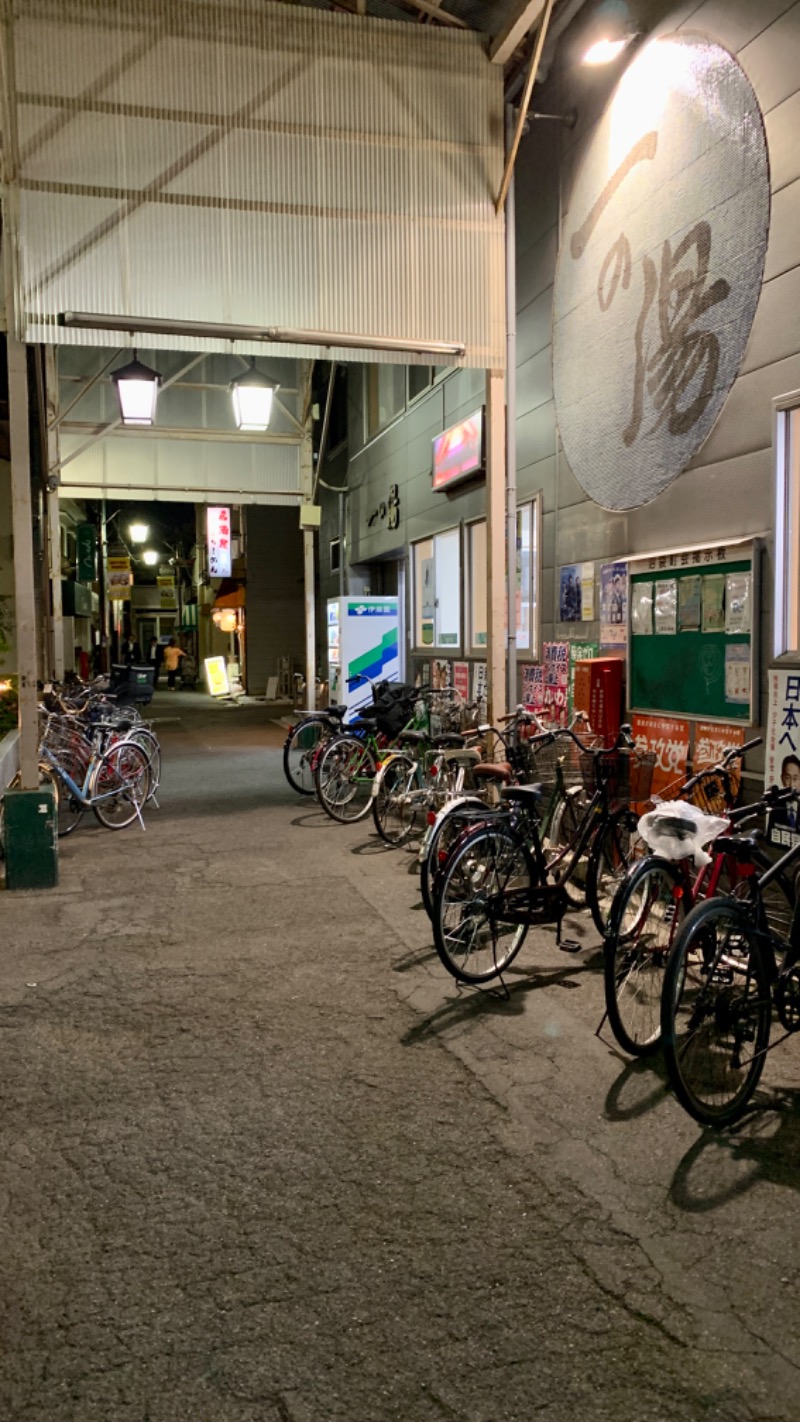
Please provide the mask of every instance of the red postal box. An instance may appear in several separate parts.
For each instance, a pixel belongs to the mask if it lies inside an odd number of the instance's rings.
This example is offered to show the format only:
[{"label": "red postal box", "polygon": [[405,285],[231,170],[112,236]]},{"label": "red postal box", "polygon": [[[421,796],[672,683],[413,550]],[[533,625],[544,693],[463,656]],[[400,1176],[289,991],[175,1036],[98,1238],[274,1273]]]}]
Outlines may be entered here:
[{"label": "red postal box", "polygon": [[588,716],[593,732],[603,738],[607,745],[611,745],[616,738],[621,721],[622,707],[623,659],[614,657],[603,657],[577,661],[575,665],[574,710],[583,712]]}]

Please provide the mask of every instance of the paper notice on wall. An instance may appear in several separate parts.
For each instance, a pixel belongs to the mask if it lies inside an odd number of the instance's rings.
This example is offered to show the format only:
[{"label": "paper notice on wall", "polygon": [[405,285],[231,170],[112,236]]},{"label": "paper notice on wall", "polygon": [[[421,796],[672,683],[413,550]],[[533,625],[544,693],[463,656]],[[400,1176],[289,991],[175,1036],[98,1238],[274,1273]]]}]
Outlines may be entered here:
[{"label": "paper notice on wall", "polygon": [[654,582],[654,609],[655,631],[656,635],[675,635],[677,631],[677,579],[661,579]]},{"label": "paper notice on wall", "polygon": [[725,595],[725,574],[714,574],[703,576],[702,611],[702,631],[706,632],[725,631],[724,599]]},{"label": "paper notice on wall", "polygon": [[750,676],[750,644],[740,643],[725,645],[725,701],[734,704],[748,704],[750,700],[751,683]]},{"label": "paper notice on wall", "polygon": [[543,651],[544,687],[544,709],[550,721],[560,726],[565,726],[567,722],[567,713],[569,670],[569,643],[545,643]]},{"label": "paper notice on wall", "polygon": [[[800,790],[800,672],[771,669],[768,674],[769,697],[765,755],[765,787],[769,789],[772,785]],[[769,838],[772,843],[786,849],[794,846],[800,837],[800,807],[792,801],[775,809],[770,816]]]},{"label": "paper notice on wall", "polygon": [[469,698],[469,664],[465,662],[454,662],[452,668],[453,687],[460,697],[466,702]]},{"label": "paper notice on wall", "polygon": [[653,584],[650,580],[633,583],[631,593],[632,631],[634,635],[653,635]]},{"label": "paper notice on wall", "polygon": [[627,635],[628,570],[626,562],[614,562],[601,565],[600,576],[601,591],[600,620],[600,643],[602,647],[625,646]]},{"label": "paper notice on wall", "polygon": [[521,666],[521,692],[524,705],[538,713],[544,708],[544,666],[526,664]]},{"label": "paper notice on wall", "polygon": [[726,575],[725,584],[725,634],[749,634],[751,630],[751,575],[745,571]]},{"label": "paper notice on wall", "polygon": [[483,662],[475,662],[473,666],[473,699],[481,710],[482,715],[486,715],[486,709],[488,689],[487,674],[487,664]]},{"label": "paper notice on wall", "polygon": [[689,575],[681,578],[678,583],[678,628],[679,632],[694,631],[699,631],[701,626],[702,604],[702,578],[698,575]]}]

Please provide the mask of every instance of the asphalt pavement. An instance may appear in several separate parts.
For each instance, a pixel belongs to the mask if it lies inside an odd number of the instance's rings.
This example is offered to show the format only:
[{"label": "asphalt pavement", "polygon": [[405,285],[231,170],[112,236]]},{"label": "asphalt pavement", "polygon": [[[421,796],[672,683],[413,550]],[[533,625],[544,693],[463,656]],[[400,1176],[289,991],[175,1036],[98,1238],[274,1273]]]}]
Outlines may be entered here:
[{"label": "asphalt pavement", "polygon": [[655,1422],[796,1422],[800,1409],[797,1225],[800,1055],[791,1041],[770,1058],[752,1115],[733,1133],[702,1133],[667,1093],[659,1062],[630,1063],[602,1031],[601,945],[587,915],[569,923],[581,953],[559,953],[550,929],[532,933],[509,977],[510,996],[458,989],[436,959],[408,854],[383,848],[368,822],[341,828],[288,788],[281,770],[282,728],[265,705],[213,706],[200,694],[161,692],[152,706],[166,752],[159,810],[148,813],[146,830],[107,831],[87,820],[63,846],[57,890],[0,894],[0,1417],[11,1422],[419,1422]]}]

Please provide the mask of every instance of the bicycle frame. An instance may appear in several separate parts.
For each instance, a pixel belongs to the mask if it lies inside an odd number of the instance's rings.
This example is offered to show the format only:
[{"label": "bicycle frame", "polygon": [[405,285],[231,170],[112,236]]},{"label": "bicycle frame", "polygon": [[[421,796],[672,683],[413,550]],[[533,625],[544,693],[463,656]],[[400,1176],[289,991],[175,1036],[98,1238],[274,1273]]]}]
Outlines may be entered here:
[{"label": "bicycle frame", "polygon": [[[73,796],[85,808],[90,808],[95,804],[118,796],[120,792],[118,787],[104,793],[90,794],[90,783],[102,758],[97,752],[93,752],[86,769],[83,786],[79,787],[67,770],[61,766],[48,747],[45,745],[40,748],[40,754],[50,766],[59,779],[65,783]],[[133,805],[143,830],[145,828],[139,804],[134,798]]]}]

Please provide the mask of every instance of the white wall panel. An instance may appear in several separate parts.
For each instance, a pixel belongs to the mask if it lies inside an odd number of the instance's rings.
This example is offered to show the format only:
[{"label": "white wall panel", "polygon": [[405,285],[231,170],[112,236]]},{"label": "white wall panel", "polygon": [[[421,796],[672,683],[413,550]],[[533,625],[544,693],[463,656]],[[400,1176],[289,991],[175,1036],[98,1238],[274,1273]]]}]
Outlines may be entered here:
[{"label": "white wall panel", "polygon": [[[58,314],[69,310],[178,321],[323,330],[383,339],[465,343],[467,366],[503,368],[503,220],[493,213],[503,162],[502,73],[488,62],[479,35],[247,0],[114,0],[13,0],[17,153],[23,330],[25,340],[107,345],[108,338],[89,331],[57,330]],[[329,356],[311,347],[240,345],[243,351]],[[198,339],[149,336],[147,345],[200,349]],[[227,344],[202,339],[202,348],[225,350]]]}]

